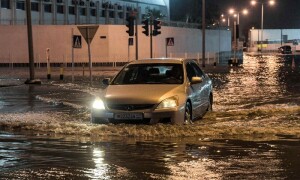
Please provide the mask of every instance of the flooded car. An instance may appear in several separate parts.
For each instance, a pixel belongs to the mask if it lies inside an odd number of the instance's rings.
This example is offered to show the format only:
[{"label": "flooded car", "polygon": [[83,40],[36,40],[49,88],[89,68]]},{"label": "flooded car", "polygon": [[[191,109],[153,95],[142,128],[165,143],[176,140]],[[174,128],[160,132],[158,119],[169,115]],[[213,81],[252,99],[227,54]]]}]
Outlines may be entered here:
[{"label": "flooded car", "polygon": [[287,45],[283,46],[282,45],[279,49],[278,47],[278,52],[282,54],[291,54],[292,53],[292,49],[291,46]]},{"label": "flooded car", "polygon": [[129,63],[111,80],[106,79],[102,82],[107,85],[104,93],[95,100],[92,106],[91,119],[91,123],[117,123],[121,122],[154,124],[157,123],[188,124],[194,120],[203,117],[207,111],[211,111],[213,102],[212,83],[211,79],[201,69],[194,60],[182,59],[148,59],[144,60],[140,60]]}]

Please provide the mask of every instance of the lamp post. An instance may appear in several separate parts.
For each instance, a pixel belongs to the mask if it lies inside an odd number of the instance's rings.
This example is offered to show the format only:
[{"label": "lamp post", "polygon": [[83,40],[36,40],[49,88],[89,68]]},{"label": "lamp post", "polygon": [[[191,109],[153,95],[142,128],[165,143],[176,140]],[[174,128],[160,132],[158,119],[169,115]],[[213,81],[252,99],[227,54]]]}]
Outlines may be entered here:
[{"label": "lamp post", "polygon": [[238,65],[238,60],[236,56],[236,53],[238,49],[239,35],[239,31],[240,13],[245,14],[243,15],[247,15],[248,14],[248,10],[246,9],[240,10],[242,11],[237,11],[233,9],[229,9],[229,14],[235,16],[233,17],[237,19],[235,20],[234,21],[234,26],[233,31],[234,39],[233,43],[234,49],[234,54],[233,63],[237,65]]},{"label": "lamp post", "polygon": [[240,17],[240,13],[244,14],[242,15],[246,15],[248,14],[248,10],[246,9],[244,9],[240,11],[235,11],[234,9],[230,9],[229,12],[229,14],[233,15],[233,16],[238,20],[234,21],[234,37],[235,49],[239,48],[238,47],[239,37],[239,31]]},{"label": "lamp post", "polygon": [[[264,4],[265,2],[263,1],[251,0],[251,5],[254,6],[258,3],[262,4],[261,5],[261,35],[260,48],[261,54],[262,56],[263,46],[263,36],[264,20]],[[276,5],[275,4],[275,0],[269,0],[267,1],[270,6]]]}]

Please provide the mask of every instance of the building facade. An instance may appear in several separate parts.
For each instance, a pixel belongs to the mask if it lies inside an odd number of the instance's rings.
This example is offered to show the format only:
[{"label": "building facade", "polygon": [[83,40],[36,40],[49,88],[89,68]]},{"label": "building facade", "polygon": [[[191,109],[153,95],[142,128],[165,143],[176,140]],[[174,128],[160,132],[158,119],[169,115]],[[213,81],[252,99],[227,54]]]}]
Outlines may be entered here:
[{"label": "building facade", "polygon": [[[45,64],[47,59],[46,55],[48,51],[51,58],[51,63],[70,63],[73,59],[77,64],[88,63],[88,51],[86,42],[77,27],[83,24],[89,24],[99,26],[91,43],[92,62],[95,64],[110,63],[114,64],[127,62],[136,59],[136,53],[139,59],[150,58],[150,37],[143,34],[142,20],[151,13],[156,16],[160,15],[163,19],[163,25],[160,30],[161,34],[153,37],[153,57],[181,57],[197,59],[199,60],[202,55],[202,32],[199,28],[199,24],[192,24],[169,21],[169,0],[59,0],[31,0],[31,9],[33,28],[33,34],[34,58],[36,63],[41,64]],[[0,45],[0,65],[28,65],[28,43],[26,21],[26,0],[0,0]],[[231,31],[220,29],[206,31],[206,59],[211,63],[218,62],[220,58],[220,54],[225,53],[231,55]],[[139,23],[137,36],[130,38],[126,32],[127,28],[125,25],[127,16],[136,16]],[[81,48],[73,48],[73,41],[74,35],[82,37]],[[172,46],[166,45],[166,40],[170,37],[174,39]],[[131,45],[129,42],[130,39],[134,41]]]},{"label": "building facade", "polygon": [[[33,25],[34,37],[33,35],[34,56],[35,62],[43,64],[47,63],[47,51],[49,48],[50,63],[71,63],[73,58],[76,64],[80,64],[89,62],[88,57],[88,49],[87,44],[83,37],[81,39],[81,48],[71,48],[74,46],[72,38],[75,35],[80,36],[81,34],[76,25]],[[126,26],[122,25],[100,25],[91,43],[90,47],[92,62],[96,64],[109,63],[120,63],[135,60],[136,56],[136,42],[129,46],[128,39],[128,35],[126,32]],[[176,57],[198,59],[202,58],[202,34],[201,29],[183,28],[163,26],[161,35],[153,37],[153,57],[157,58],[162,57]],[[0,64],[21,64],[28,64],[28,53],[27,30],[26,25],[19,25],[15,26],[9,25],[0,25]],[[206,57],[212,63],[218,60],[218,52],[231,52],[231,32],[226,30],[206,30]],[[150,58],[150,38],[142,33],[142,24],[138,28],[138,59]],[[166,39],[172,37],[174,40],[171,46],[167,46]]]},{"label": "building facade", "polygon": [[[31,0],[31,5],[32,23],[38,25],[61,25],[84,24],[125,24],[127,16],[136,15],[139,22],[150,12],[154,11],[160,13],[165,20],[169,20],[169,0]],[[26,24],[26,0],[0,0],[0,24],[15,25],[22,25]]]}]

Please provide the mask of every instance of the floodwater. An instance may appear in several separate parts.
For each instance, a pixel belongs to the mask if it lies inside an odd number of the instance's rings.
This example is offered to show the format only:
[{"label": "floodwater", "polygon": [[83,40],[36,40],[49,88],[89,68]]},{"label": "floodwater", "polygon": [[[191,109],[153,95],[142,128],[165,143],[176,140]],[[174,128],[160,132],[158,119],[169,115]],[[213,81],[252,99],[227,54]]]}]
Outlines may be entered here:
[{"label": "floodwater", "polygon": [[116,125],[95,125],[89,123],[89,107],[94,98],[102,91],[98,85],[89,88],[82,80],[75,83],[50,81],[40,86],[30,86],[19,84],[15,86],[0,87],[0,179],[7,179],[300,179],[300,102],[300,57],[282,56],[265,56],[261,58],[253,56],[245,56],[243,67],[232,67],[207,70],[214,83],[214,111],[192,125],[186,125],[176,126],[167,124],[145,125],[120,124]]}]

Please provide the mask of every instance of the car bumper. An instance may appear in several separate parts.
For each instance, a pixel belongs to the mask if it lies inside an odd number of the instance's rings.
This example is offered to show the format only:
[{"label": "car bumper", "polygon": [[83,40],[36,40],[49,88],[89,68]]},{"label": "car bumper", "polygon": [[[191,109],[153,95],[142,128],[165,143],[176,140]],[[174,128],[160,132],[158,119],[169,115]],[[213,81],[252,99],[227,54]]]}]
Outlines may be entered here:
[{"label": "car bumper", "polygon": [[[100,110],[92,109],[91,118],[91,122],[94,123],[99,123],[103,124],[110,123],[117,123],[119,122],[130,123],[134,122],[139,123],[139,122],[144,123],[154,124],[162,122],[169,122],[173,124],[183,124],[184,120],[184,114],[185,110],[184,105],[174,108],[149,110],[131,111],[108,110]],[[142,118],[140,119],[120,119],[115,117],[120,114],[142,114]]]}]

